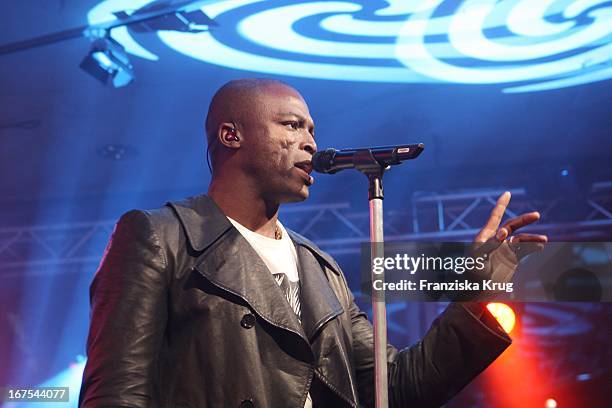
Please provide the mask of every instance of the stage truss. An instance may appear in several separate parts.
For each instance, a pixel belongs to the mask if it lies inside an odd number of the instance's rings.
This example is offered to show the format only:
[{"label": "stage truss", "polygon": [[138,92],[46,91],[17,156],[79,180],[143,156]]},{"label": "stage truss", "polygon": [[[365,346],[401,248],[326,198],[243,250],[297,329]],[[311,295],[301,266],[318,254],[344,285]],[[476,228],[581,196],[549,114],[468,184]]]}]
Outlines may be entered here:
[{"label": "stage truss", "polygon": [[[42,273],[53,270],[61,273],[62,266],[98,263],[116,220],[72,223],[59,225],[32,225],[0,229],[0,271],[9,272]],[[385,241],[471,241],[486,219],[503,189],[480,189],[468,191],[436,192],[415,192],[404,210],[385,211]],[[506,212],[507,217],[530,211],[540,211],[542,215],[541,222],[525,229],[547,234],[555,241],[600,241],[612,238],[612,181],[594,183],[586,194],[579,197],[548,197],[536,198],[529,195],[524,188],[512,189],[512,201]],[[282,210],[281,217],[288,227],[316,242],[322,249],[335,256],[359,253],[361,244],[369,241],[369,215],[367,211],[354,209],[347,202],[316,205],[288,205]]]}]

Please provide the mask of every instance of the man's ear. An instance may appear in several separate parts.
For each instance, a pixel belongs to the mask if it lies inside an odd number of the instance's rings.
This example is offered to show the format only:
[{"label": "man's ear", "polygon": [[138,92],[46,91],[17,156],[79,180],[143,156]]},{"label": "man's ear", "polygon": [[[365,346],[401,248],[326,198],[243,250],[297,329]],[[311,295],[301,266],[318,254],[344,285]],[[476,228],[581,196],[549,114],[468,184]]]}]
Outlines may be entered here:
[{"label": "man's ear", "polygon": [[219,125],[218,132],[217,136],[220,143],[224,146],[231,149],[236,149],[240,148],[241,144],[241,138],[236,127],[234,123],[228,122],[224,122]]}]

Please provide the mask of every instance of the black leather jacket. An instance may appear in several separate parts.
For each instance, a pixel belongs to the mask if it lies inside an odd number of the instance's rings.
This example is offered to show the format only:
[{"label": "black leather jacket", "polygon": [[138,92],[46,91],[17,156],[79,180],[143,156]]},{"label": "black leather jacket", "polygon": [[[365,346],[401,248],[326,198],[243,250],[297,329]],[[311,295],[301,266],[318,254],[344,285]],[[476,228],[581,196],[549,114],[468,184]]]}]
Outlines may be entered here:
[{"label": "black leather jacket", "polygon": [[[265,264],[209,197],[201,195],[151,211],[134,210],[122,216],[116,227],[91,286],[91,323],[87,345],[88,356],[80,396],[80,407],[120,407],[303,407],[309,389],[316,406],[371,406],[373,402],[373,332],[365,314],[357,307],[341,270],[335,261],[311,242],[297,234],[289,232],[298,252],[301,292],[302,324],[297,318]],[[453,396],[500,354],[511,341],[488,312],[478,318],[460,304],[452,304],[436,320],[421,342],[401,351],[388,346],[389,397],[391,407],[439,406]]]}]

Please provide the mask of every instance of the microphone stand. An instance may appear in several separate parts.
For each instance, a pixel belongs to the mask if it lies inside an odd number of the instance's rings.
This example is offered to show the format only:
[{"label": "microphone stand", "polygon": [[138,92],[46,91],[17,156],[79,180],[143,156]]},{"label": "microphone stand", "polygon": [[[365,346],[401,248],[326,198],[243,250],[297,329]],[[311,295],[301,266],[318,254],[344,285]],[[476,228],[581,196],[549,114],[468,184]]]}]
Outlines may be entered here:
[{"label": "microphone stand", "polygon": [[[331,148],[321,152],[317,152],[313,158],[314,169],[323,173],[335,173],[343,169],[354,168],[365,174],[369,181],[370,237],[371,256],[370,265],[375,257],[384,257],[383,210],[383,191],[382,178],[385,171],[392,165],[401,164],[402,161],[416,158],[424,150],[424,144],[414,144],[338,150]],[[385,295],[384,290],[375,292],[372,285],[372,299],[374,342],[375,380],[375,408],[388,408],[387,348],[387,329]],[[384,284],[384,272],[376,275],[371,268],[371,282],[378,280]]]},{"label": "microphone stand", "polygon": [[[381,165],[374,157],[369,148],[355,153],[353,160],[356,168],[366,176],[369,182],[368,195],[369,202],[371,259],[380,256],[384,256],[383,211],[383,191],[382,178],[385,170],[389,168]],[[372,293],[372,302],[374,337],[375,381],[375,408],[388,408],[387,350],[387,329],[385,295],[383,290],[376,293]],[[371,278],[384,282],[384,272],[376,275],[371,272]]]}]

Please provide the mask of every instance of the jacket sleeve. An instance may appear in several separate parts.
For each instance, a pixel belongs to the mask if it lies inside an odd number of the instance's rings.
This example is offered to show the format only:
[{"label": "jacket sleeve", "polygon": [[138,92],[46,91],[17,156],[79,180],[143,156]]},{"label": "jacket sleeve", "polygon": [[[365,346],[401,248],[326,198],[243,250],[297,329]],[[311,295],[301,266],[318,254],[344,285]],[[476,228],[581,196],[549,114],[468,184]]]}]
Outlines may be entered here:
[{"label": "jacket sleeve", "polygon": [[[492,315],[485,309],[479,318],[470,311],[466,305],[459,303],[452,303],[434,322],[421,341],[412,346],[399,351],[391,345],[387,346],[388,367],[389,407],[439,407],[455,395],[482,371],[510,345],[511,341]],[[356,305],[351,297],[350,315],[352,320],[354,354],[360,401],[365,407],[374,406],[374,372],[373,329],[365,314]]]},{"label": "jacket sleeve", "polygon": [[88,408],[101,407],[148,407],[154,405],[154,380],[157,369],[157,357],[162,341],[167,319],[167,302],[166,259],[147,212],[134,210],[123,215],[116,226],[90,288],[91,320],[87,344],[87,359],[79,400],[79,406]]}]

